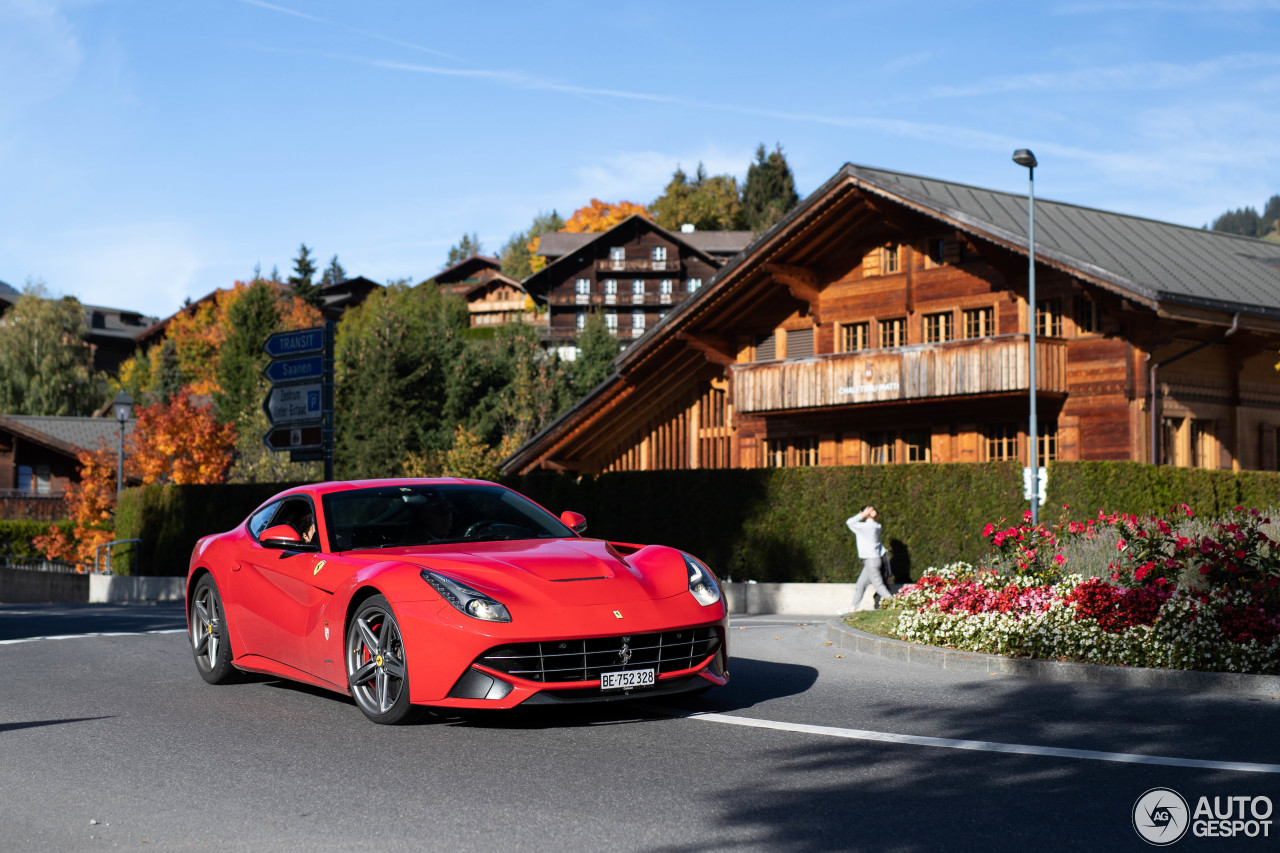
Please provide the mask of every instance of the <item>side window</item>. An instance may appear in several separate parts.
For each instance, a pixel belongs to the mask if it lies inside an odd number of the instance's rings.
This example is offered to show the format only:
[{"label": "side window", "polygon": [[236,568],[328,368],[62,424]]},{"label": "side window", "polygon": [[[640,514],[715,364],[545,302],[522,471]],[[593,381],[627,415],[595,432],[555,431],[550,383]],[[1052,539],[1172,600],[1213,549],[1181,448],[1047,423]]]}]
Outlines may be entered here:
[{"label": "side window", "polygon": [[318,544],[315,517],[310,501],[300,498],[294,498],[283,501],[277,514],[272,520],[272,525],[287,524],[293,527],[301,537],[303,544],[312,545]]},{"label": "side window", "polygon": [[248,522],[248,529],[251,535],[256,539],[263,530],[267,527],[272,516],[279,507],[281,503],[275,502],[260,510],[251,516]]}]

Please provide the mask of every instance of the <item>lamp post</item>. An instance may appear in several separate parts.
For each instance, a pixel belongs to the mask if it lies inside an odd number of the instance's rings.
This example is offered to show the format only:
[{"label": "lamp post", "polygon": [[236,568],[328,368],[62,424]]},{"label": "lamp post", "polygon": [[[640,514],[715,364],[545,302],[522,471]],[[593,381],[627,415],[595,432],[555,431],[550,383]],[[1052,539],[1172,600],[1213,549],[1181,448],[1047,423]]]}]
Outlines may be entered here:
[{"label": "lamp post", "polygon": [[1019,149],[1014,152],[1012,159],[1016,163],[1029,169],[1029,214],[1028,237],[1029,266],[1028,281],[1028,307],[1030,319],[1029,358],[1030,411],[1029,418],[1029,465],[1031,472],[1030,495],[1030,508],[1032,524],[1038,524],[1039,504],[1039,478],[1037,420],[1036,343],[1036,303],[1034,237],[1034,170],[1038,163],[1033,153],[1027,149]]},{"label": "lamp post", "polygon": [[120,426],[120,435],[117,484],[117,507],[118,505],[123,483],[124,442],[126,425],[129,419],[133,405],[132,398],[122,389],[112,403],[115,416]]}]

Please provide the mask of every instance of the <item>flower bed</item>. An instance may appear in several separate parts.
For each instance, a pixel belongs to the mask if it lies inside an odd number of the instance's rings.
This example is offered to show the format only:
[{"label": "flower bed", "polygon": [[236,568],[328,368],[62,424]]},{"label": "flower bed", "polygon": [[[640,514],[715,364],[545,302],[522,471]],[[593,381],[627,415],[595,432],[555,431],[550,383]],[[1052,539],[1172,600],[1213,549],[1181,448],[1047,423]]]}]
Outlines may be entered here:
[{"label": "flower bed", "polygon": [[[961,562],[929,571],[888,603],[900,612],[894,633],[905,640],[981,652],[1092,663],[1233,672],[1280,674],[1280,551],[1265,532],[1272,522],[1256,511],[1236,510],[1232,517],[1192,536],[1190,511],[1181,506],[1165,516],[1142,520],[1132,516],[1102,514],[1087,523],[1062,521],[1054,525],[988,526],[984,533],[992,541],[993,555],[979,568]],[[1069,573],[1075,544],[1106,541],[1115,555],[1107,562],[1108,577]]]}]

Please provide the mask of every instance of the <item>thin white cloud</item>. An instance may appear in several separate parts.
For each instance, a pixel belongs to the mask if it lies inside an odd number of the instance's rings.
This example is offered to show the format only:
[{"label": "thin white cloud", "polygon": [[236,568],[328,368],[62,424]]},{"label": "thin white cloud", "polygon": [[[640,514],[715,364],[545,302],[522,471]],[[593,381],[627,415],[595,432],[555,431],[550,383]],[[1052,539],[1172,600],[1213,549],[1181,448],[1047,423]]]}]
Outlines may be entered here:
[{"label": "thin white cloud", "polygon": [[34,0],[0,0],[0,119],[13,116],[20,108],[56,97],[72,84],[83,62],[83,52],[77,36],[57,3]]},{"label": "thin white cloud", "polygon": [[446,52],[353,27],[331,20],[260,0],[237,0],[239,2],[309,21],[344,30],[361,36],[408,49],[457,61],[462,61],[460,58]]},{"label": "thin white cloud", "polygon": [[927,96],[936,98],[973,97],[1029,90],[1054,91],[1079,91],[1152,90],[1185,88],[1224,74],[1280,67],[1280,55],[1249,53],[1222,57],[1188,64],[1161,62],[1146,62],[1059,72],[1034,73],[993,79],[966,85],[933,87],[926,92]]},{"label": "thin white cloud", "polygon": [[933,51],[922,51],[903,55],[890,60],[881,67],[881,73],[888,74],[897,73],[927,63],[938,54]]}]

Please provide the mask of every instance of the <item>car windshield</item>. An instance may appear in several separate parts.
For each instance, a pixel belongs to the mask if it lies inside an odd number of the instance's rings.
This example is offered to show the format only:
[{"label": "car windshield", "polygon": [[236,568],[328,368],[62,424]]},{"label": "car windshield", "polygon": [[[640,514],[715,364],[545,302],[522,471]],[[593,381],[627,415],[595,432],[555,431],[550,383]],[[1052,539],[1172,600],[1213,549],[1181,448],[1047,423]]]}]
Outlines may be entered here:
[{"label": "car windshield", "polygon": [[329,493],[323,496],[322,504],[333,549],[338,551],[467,542],[563,538],[575,536],[571,530],[549,513],[515,492],[499,486],[460,484],[426,484],[378,487]]}]

